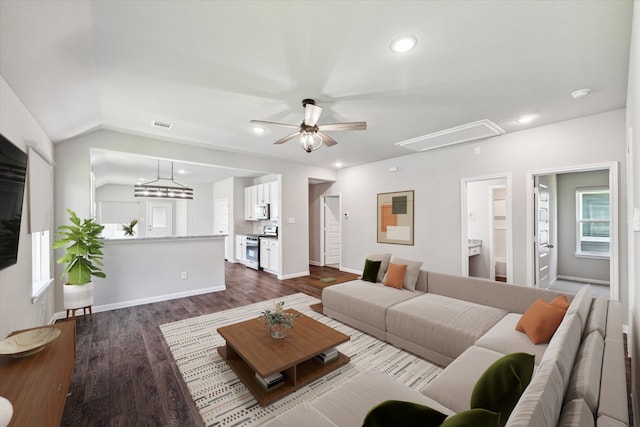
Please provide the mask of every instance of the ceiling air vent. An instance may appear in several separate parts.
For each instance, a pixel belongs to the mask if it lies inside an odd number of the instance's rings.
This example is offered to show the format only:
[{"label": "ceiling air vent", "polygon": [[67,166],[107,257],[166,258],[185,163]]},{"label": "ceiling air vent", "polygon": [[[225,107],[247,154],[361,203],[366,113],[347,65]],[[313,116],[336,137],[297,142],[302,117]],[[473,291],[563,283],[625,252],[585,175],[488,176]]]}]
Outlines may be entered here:
[{"label": "ceiling air vent", "polygon": [[422,136],[395,143],[395,145],[401,146],[416,151],[426,151],[438,148],[491,137],[503,134],[506,132],[489,120],[483,120],[470,123]]},{"label": "ceiling air vent", "polygon": [[151,123],[152,126],[155,127],[166,130],[170,130],[172,129],[174,125],[172,123],[164,122],[156,120],[153,120]]}]

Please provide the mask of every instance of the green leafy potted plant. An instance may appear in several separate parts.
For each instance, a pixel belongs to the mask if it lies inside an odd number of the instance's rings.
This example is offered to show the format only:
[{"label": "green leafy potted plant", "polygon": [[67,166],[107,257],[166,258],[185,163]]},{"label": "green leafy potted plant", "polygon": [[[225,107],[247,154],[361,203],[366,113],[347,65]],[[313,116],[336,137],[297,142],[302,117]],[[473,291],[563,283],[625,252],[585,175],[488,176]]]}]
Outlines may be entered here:
[{"label": "green leafy potted plant", "polygon": [[267,309],[260,313],[259,319],[263,319],[270,328],[270,333],[273,338],[284,338],[286,335],[286,328],[293,328],[293,320],[300,315],[285,312],[283,307],[286,302],[282,301],[275,304],[273,311]]},{"label": "green leafy potted plant", "polygon": [[62,237],[53,243],[53,249],[66,247],[66,253],[55,261],[59,264],[67,264],[62,273],[61,278],[67,277],[64,288],[64,308],[68,310],[87,307],[93,305],[93,286],[92,277],[106,278],[105,273],[101,270],[102,264],[104,242],[100,234],[105,226],[95,223],[94,219],[87,219],[81,220],[72,210],[67,209],[72,225],[60,225],[56,234]]},{"label": "green leafy potted plant", "polygon": [[135,227],[138,223],[138,219],[132,219],[129,224],[122,224],[122,230],[124,231],[124,235],[127,236],[131,236],[131,237],[135,236]]}]

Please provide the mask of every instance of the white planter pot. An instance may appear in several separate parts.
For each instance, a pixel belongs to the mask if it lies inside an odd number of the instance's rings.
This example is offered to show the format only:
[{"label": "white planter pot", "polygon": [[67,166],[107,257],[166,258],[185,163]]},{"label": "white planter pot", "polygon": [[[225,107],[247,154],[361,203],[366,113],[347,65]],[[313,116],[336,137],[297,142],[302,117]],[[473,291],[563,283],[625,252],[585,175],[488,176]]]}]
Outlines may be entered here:
[{"label": "white planter pot", "polygon": [[88,284],[82,285],[63,285],[64,305],[64,309],[69,310],[87,307],[93,305],[94,299],[93,286],[94,288],[93,282],[89,282]]}]

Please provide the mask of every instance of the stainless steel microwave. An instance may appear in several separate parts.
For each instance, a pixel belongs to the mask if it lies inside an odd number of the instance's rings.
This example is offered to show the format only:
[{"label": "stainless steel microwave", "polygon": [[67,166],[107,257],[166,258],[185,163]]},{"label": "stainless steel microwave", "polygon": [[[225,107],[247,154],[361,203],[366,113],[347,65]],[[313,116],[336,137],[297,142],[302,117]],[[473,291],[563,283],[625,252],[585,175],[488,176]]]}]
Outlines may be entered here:
[{"label": "stainless steel microwave", "polygon": [[270,213],[269,204],[261,204],[255,206],[255,219],[258,220],[268,220],[270,217]]}]

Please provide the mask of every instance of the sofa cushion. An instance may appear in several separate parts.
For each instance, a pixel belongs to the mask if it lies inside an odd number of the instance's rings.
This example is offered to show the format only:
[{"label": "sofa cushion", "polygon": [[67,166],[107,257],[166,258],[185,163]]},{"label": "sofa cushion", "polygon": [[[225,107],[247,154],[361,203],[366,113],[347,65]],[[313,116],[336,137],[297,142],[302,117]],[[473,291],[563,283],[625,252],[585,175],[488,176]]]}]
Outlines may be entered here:
[{"label": "sofa cushion", "polygon": [[506,427],[537,427],[556,426],[560,415],[564,392],[562,377],[556,363],[548,363],[541,366],[533,377],[531,382],[521,397],[511,414],[507,422]]},{"label": "sofa cushion", "polygon": [[516,331],[525,332],[533,344],[539,344],[548,341],[557,329],[566,313],[566,311],[550,304],[540,298],[535,301],[524,313],[516,326]]},{"label": "sofa cushion", "polygon": [[[603,358],[603,369],[601,379],[600,395],[597,414],[599,417],[604,415],[622,422],[628,423],[629,421],[626,388],[619,386],[626,383],[625,359],[623,342],[616,339],[607,337],[605,343]],[[620,393],[622,388],[625,393]],[[621,323],[618,327],[621,329]]]},{"label": "sofa cushion", "polygon": [[475,345],[496,351],[505,354],[520,352],[531,354],[535,356],[535,365],[539,364],[546,349],[549,345],[546,343],[536,345],[532,343],[526,335],[515,330],[515,327],[522,315],[515,313],[509,313],[474,343]]},{"label": "sofa cushion", "polygon": [[564,295],[558,295],[549,302],[550,305],[557,307],[565,311],[569,308],[569,303],[566,296]]},{"label": "sofa cushion", "polygon": [[441,424],[441,427],[476,427],[480,426],[485,427],[500,427],[500,414],[481,408],[475,408],[477,409],[472,409],[461,412],[446,419],[444,423]]},{"label": "sofa cushion", "polygon": [[420,271],[420,267],[424,264],[420,261],[413,261],[393,256],[390,260],[390,263],[401,265],[406,265],[407,267],[406,273],[403,280],[403,287],[408,290],[413,291],[416,289],[416,285]]},{"label": "sofa cushion", "polygon": [[604,348],[604,340],[598,331],[592,331],[583,341],[577,354],[567,392],[566,400],[583,399],[592,413],[592,416],[596,414],[598,405],[600,386],[600,382],[602,371],[602,364]]},{"label": "sofa cushion", "polygon": [[378,273],[381,265],[381,261],[373,261],[365,258],[365,264],[361,278],[362,280],[375,283],[377,280]]},{"label": "sofa cushion", "polygon": [[512,353],[502,357],[489,366],[476,383],[471,394],[470,404],[471,408],[483,408],[500,414],[500,427],[505,424],[511,412],[530,381],[534,370],[534,356],[526,353]]},{"label": "sofa cushion", "polygon": [[387,312],[387,332],[454,359],[468,348],[482,335],[507,314],[504,310],[434,294],[427,293],[390,307]]},{"label": "sofa cushion", "polygon": [[584,400],[580,399],[573,399],[563,406],[560,417],[559,425],[569,427],[594,427],[594,417]]},{"label": "sofa cushion", "polygon": [[264,427],[298,427],[306,425],[316,427],[337,427],[337,425],[332,422],[309,403],[302,403],[291,410],[266,423],[263,424]]},{"label": "sofa cushion", "polygon": [[608,307],[608,300],[605,298],[594,298],[592,304],[587,320],[586,326],[583,329],[583,337],[585,337],[596,329],[604,339],[605,338]]},{"label": "sofa cushion", "polygon": [[359,280],[356,280],[323,288],[322,301],[324,307],[340,313],[381,330],[385,330],[385,320],[387,308],[401,302],[415,297],[419,294],[405,290],[397,290],[386,287],[380,283],[372,283]]},{"label": "sofa cushion", "polygon": [[391,258],[391,253],[384,253],[382,254],[371,254],[366,256],[366,259],[373,261],[381,261],[380,269],[377,274],[377,282],[382,282],[385,274],[387,270],[389,262]]},{"label": "sofa cushion", "polygon": [[[379,371],[364,371],[345,382],[339,387],[313,401],[313,406],[338,426],[345,427],[359,427],[370,409],[375,405],[385,400],[393,399],[417,403],[430,407],[447,415],[454,414],[452,410],[397,381],[393,378]],[[306,423],[300,425],[313,425]]]},{"label": "sofa cushion", "polygon": [[624,423],[618,420],[609,417],[604,415],[602,415],[597,418],[597,424],[596,422],[597,427],[628,427],[629,425],[628,423]]},{"label": "sofa cushion", "polygon": [[574,313],[578,315],[581,321],[582,326],[581,331],[586,324],[592,302],[592,291],[590,285],[585,285],[577,292],[569,307],[567,311],[567,315]]},{"label": "sofa cushion", "polygon": [[556,363],[561,374],[565,392],[570,379],[571,373],[581,340],[581,324],[580,319],[576,314],[571,315],[567,315],[552,338],[546,351],[541,360],[540,367],[547,363]]},{"label": "sofa cushion", "polygon": [[401,264],[396,264],[390,261],[389,267],[385,276],[383,284],[386,286],[392,287],[398,289],[403,289],[403,283],[407,270],[407,265]]},{"label": "sofa cushion", "polygon": [[390,426],[421,427],[439,427],[448,416],[427,406],[416,403],[396,400],[386,400],[374,406],[367,414],[362,424],[363,427],[386,427]]},{"label": "sofa cushion", "polygon": [[460,412],[471,408],[470,402],[473,389],[478,380],[493,363],[501,358],[503,354],[485,348],[472,346],[465,351],[448,366],[422,390],[422,394],[431,398],[441,403],[445,406],[456,412]]}]

